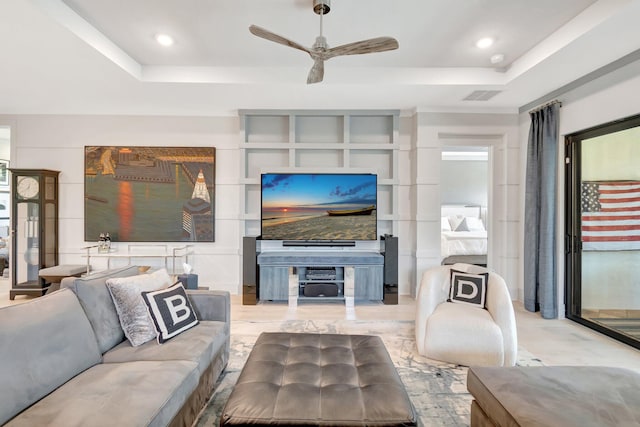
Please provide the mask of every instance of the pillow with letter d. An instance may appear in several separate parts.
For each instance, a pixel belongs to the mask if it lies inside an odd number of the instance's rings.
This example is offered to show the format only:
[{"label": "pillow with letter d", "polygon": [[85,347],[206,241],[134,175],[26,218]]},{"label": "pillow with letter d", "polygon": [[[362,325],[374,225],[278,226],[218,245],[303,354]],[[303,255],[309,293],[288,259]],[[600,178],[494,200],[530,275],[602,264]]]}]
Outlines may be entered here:
[{"label": "pillow with letter d", "polygon": [[451,273],[450,292],[447,301],[449,302],[465,304],[485,309],[486,300],[488,273],[476,274],[467,273],[451,269]]}]

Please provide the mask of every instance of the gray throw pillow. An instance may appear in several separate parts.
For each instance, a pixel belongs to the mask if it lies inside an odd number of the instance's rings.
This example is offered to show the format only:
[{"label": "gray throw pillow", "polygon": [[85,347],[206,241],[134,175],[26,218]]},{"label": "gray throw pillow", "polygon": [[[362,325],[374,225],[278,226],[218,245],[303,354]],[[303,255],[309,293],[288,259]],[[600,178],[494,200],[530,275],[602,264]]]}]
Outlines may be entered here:
[{"label": "gray throw pillow", "polygon": [[463,218],[463,219],[458,225],[455,229],[454,231],[470,231],[469,227],[467,223],[467,218]]},{"label": "gray throw pillow", "polygon": [[156,330],[141,294],[145,292],[168,288],[172,283],[171,279],[165,268],[152,273],[120,278],[113,278],[107,279],[106,283],[114,303],[124,334],[134,347],[156,338]]}]

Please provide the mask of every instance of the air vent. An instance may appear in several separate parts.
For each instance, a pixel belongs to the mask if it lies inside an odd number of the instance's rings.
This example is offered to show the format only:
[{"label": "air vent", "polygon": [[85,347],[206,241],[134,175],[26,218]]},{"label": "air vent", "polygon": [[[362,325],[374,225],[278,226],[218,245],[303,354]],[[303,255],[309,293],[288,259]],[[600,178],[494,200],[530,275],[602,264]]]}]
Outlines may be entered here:
[{"label": "air vent", "polygon": [[499,90],[476,90],[462,100],[469,101],[487,101],[502,92]]}]

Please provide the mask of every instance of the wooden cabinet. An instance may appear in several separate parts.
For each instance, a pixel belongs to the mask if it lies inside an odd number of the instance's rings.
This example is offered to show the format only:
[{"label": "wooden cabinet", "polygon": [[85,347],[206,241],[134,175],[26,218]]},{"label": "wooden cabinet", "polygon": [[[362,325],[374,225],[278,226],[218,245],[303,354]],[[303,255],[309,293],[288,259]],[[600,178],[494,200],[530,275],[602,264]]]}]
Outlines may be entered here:
[{"label": "wooden cabinet", "polygon": [[286,301],[288,298],[288,291],[289,281],[288,277],[289,267],[266,264],[259,266],[260,274],[260,292],[259,299],[263,300]]},{"label": "wooden cabinet", "polygon": [[383,264],[381,259],[380,265],[354,266],[355,286],[354,296],[357,301],[359,299],[374,300],[378,301],[383,299]]},{"label": "wooden cabinet", "polygon": [[40,269],[56,266],[58,262],[58,179],[59,171],[39,169],[19,169],[11,168],[11,187],[12,191],[11,204],[11,281],[10,300],[14,299],[16,295],[24,295],[41,296],[47,292],[48,287],[43,279],[39,277]]},{"label": "wooden cabinet", "polygon": [[[299,285],[299,300],[340,299],[344,299],[344,288],[345,268],[354,267],[354,296],[356,300],[370,300],[381,301],[383,297],[383,256],[375,252],[335,251],[275,251],[262,253],[257,257],[260,274],[259,300],[287,300],[289,293],[289,268],[294,266]],[[334,297],[309,297],[304,295],[304,286],[315,283],[332,284],[338,287],[338,295]],[[312,271],[335,271],[335,274],[311,274]]]}]

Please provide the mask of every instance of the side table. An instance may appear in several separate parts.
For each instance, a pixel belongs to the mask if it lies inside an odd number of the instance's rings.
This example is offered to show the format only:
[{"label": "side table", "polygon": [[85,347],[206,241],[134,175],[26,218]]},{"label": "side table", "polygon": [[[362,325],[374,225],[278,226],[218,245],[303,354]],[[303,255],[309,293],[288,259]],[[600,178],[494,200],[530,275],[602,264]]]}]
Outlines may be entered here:
[{"label": "side table", "polygon": [[86,265],[57,265],[59,266],[50,267],[39,270],[39,277],[45,280],[45,282],[50,284],[47,292],[49,293],[59,289],[61,280],[66,277],[79,277],[88,271]]}]

